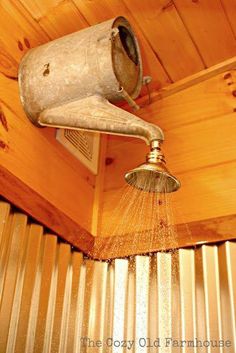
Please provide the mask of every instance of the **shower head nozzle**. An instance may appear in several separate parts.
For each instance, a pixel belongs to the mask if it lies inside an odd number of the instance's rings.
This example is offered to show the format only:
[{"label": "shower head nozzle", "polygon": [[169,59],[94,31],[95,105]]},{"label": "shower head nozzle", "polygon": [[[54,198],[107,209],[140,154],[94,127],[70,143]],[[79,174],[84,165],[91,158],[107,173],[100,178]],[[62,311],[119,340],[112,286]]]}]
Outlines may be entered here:
[{"label": "shower head nozzle", "polygon": [[179,180],[170,173],[166,167],[164,155],[162,153],[160,147],[160,141],[156,140],[152,141],[151,148],[151,152],[149,152],[146,159],[146,163],[144,163],[137,167],[129,171],[125,175],[125,179],[127,183],[138,189],[148,192],[157,192],[161,193],[166,192],[170,193],[178,190],[180,186]]}]

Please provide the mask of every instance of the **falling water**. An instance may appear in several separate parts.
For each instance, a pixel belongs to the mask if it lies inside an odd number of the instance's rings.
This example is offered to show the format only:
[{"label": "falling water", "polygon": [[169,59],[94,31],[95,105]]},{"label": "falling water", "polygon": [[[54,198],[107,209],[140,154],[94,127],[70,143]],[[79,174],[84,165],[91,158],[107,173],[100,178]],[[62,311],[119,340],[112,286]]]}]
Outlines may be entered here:
[{"label": "falling water", "polygon": [[[102,236],[106,236],[106,248],[98,249],[98,255],[100,250],[104,253],[112,254],[110,263],[100,262],[104,276],[108,276],[107,295],[107,308],[117,308],[113,311],[119,315],[112,318],[106,315],[105,331],[102,336],[105,340],[107,335],[113,335],[113,339],[121,340],[123,336],[128,340],[133,340],[137,343],[140,337],[148,337],[153,340],[157,337],[163,341],[165,337],[169,337],[173,334],[179,335],[178,328],[173,321],[173,312],[178,318],[180,310],[176,301],[179,289],[178,268],[178,237],[175,225],[172,206],[172,195],[166,192],[166,179],[164,175],[158,178],[152,174],[146,175],[142,172],[133,182],[123,187],[120,199],[116,201],[116,206]],[[87,281],[87,288],[85,288],[85,295],[93,305],[94,312],[98,310],[97,305],[102,305],[99,298],[100,294],[100,289],[94,294],[91,285],[96,281],[94,272]],[[135,350],[124,350],[120,348],[106,350],[110,353],[121,353],[125,352],[142,353],[153,353],[158,351],[155,347],[144,348],[137,345]],[[157,182],[162,184],[161,189],[165,191],[161,193],[153,192]],[[163,348],[162,353],[171,352],[170,347]],[[89,317],[95,317],[91,313],[91,307],[87,308]],[[87,322],[84,328],[84,332],[88,332]],[[134,183],[143,189],[134,187]],[[94,322],[92,327],[97,327]],[[96,352],[104,352],[100,349]],[[127,257],[124,259],[118,258]]]},{"label": "falling water", "polygon": [[[178,325],[172,322],[173,312],[177,313],[180,309],[177,303],[173,305],[176,298],[172,298],[172,293],[178,293],[179,283],[178,274],[178,237],[175,225],[171,200],[172,195],[166,192],[166,179],[163,175],[157,180],[155,175],[149,174],[148,179],[144,172],[138,176],[140,180],[134,180],[135,184],[142,185],[142,189],[138,189],[131,184],[123,187],[122,196],[118,202],[111,219],[105,230],[105,234],[107,237],[107,247],[110,253],[114,255],[121,253],[134,255],[139,254],[148,256],[136,256],[134,261],[131,260],[129,266],[129,274],[136,273],[135,280],[135,286],[136,290],[134,299],[136,321],[130,326],[135,327],[135,335],[127,328],[127,339],[135,339],[136,343],[140,337],[144,336],[154,340],[158,336],[163,347],[164,337],[171,337],[172,333],[178,334]],[[134,353],[149,352],[156,352],[157,348],[151,347],[146,349],[137,346]],[[161,188],[165,191],[161,193],[153,192],[156,182],[162,184]],[[159,312],[158,321],[156,321],[156,315],[151,315],[152,311]],[[162,353],[170,352],[170,347],[162,348]],[[122,328],[122,324],[116,323],[116,326]],[[127,301],[131,303],[128,296]]]},{"label": "falling water", "polygon": [[[141,173],[134,181],[136,185],[142,185],[142,189],[137,188],[132,185],[124,185],[122,195],[119,200],[115,200],[116,207],[106,225],[102,235],[106,237],[106,249],[102,249],[113,256],[110,257],[120,257],[127,255],[145,254],[160,251],[174,251],[178,246],[178,239],[174,219],[171,200],[171,194],[166,192],[165,184],[167,179],[163,175],[157,180],[155,175],[151,174],[147,176],[145,173]],[[153,191],[157,182],[163,185],[164,192],[160,193]]]}]

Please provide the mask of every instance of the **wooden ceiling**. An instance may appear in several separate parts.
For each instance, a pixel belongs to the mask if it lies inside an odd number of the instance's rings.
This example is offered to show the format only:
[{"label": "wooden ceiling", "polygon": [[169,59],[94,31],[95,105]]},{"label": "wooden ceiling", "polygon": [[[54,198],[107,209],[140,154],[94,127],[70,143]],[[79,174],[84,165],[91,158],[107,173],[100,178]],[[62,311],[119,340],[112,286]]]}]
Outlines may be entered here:
[{"label": "wooden ceiling", "polygon": [[[235,182],[236,151],[233,147],[236,131],[235,119],[236,105],[235,97],[236,87],[235,66],[230,68],[231,82],[226,81],[222,72],[201,83],[195,75],[189,88],[188,77],[230,58],[236,55],[236,0],[83,0],[0,0],[0,6],[0,81],[1,105],[10,127],[9,131],[0,126],[2,135],[9,146],[9,150],[1,149],[1,164],[36,192],[44,200],[48,201],[49,206],[45,211],[39,202],[32,202],[27,188],[24,198],[18,205],[55,231],[76,245],[77,239],[75,228],[79,224],[96,235],[98,227],[103,229],[108,220],[112,218],[112,197],[122,190],[124,172],[142,162],[147,150],[142,142],[111,136],[102,145],[102,155],[107,164],[101,164],[100,173],[96,178],[56,142],[52,130],[38,131],[26,118],[20,103],[17,85],[18,65],[23,55],[31,48],[70,33],[120,15],[125,16],[133,26],[140,42],[144,66],[144,75],[152,76],[151,91],[170,88],[173,93],[181,80],[186,79],[184,86],[188,88],[172,96],[157,100],[143,108],[138,115],[147,120],[160,125],[164,130],[167,141],[164,148],[170,169],[182,181],[182,188],[176,195],[177,207],[183,207],[182,215],[184,223],[235,214],[236,187]],[[17,185],[9,184],[10,200],[14,203]],[[47,186],[42,178],[43,172],[47,178]],[[58,216],[59,208],[65,217]],[[71,240],[69,230],[76,239]],[[22,175],[19,174],[17,167],[21,167]],[[45,148],[49,153],[45,160]],[[100,218],[100,209],[104,212]]]},{"label": "wooden ceiling", "polygon": [[[165,141],[163,148],[167,162],[167,167],[180,179],[182,186],[179,191],[173,194],[175,217],[176,223],[185,223],[235,214],[236,188],[236,155],[235,142],[236,126],[235,122],[236,108],[236,57],[234,63],[234,70],[227,70],[223,72],[172,95],[156,100],[154,95],[152,104],[140,110],[139,114],[142,118],[159,125],[163,128],[165,135]],[[108,223],[115,222],[112,210],[117,203],[124,190],[124,176],[125,172],[144,162],[148,149],[141,140],[121,137],[109,136],[107,150],[107,164],[105,170],[105,177],[103,198],[102,202],[103,208],[100,233],[104,235]]]},{"label": "wooden ceiling", "polygon": [[20,59],[28,49],[64,35],[117,16],[122,15],[128,18],[134,27],[141,45],[144,64],[144,75],[151,75],[153,79],[152,88],[156,88],[178,80],[218,63],[236,54],[236,45],[235,41],[236,33],[236,4],[235,0],[126,0],[36,0],[2,0],[0,6],[1,35],[0,40],[0,69],[2,73],[11,77],[17,77],[17,70]]}]

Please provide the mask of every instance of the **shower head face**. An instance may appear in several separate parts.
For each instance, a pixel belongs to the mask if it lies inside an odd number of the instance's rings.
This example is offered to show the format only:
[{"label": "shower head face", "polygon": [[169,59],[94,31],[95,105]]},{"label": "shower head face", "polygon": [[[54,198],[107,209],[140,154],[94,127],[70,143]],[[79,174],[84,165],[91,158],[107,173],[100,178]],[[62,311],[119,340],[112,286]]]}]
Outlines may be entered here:
[{"label": "shower head face", "polygon": [[147,162],[132,170],[126,173],[125,178],[126,182],[132,186],[138,189],[148,192],[155,192],[162,193],[166,192],[168,193],[173,192],[178,190],[180,186],[178,179],[171,175],[165,166],[163,162],[155,163],[151,163]]}]

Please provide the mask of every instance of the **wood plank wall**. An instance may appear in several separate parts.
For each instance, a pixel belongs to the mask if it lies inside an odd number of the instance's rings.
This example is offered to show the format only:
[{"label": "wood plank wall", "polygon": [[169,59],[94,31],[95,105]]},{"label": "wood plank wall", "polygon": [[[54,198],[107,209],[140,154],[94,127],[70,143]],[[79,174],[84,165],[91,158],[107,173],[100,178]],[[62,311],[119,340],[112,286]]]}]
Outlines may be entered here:
[{"label": "wood plank wall", "polygon": [[0,45],[1,58],[0,63],[0,71],[12,76],[17,77],[17,64],[24,53],[30,48],[53,39],[119,15],[127,16],[134,28],[140,41],[144,60],[144,73],[153,76],[153,88],[159,87],[188,76],[228,58],[236,54],[235,35],[235,2],[228,0],[214,0],[195,1],[179,0],[148,0],[144,1],[134,0],[49,0],[45,1],[11,0],[3,0],[0,5],[0,20],[1,24]]},{"label": "wood plank wall", "polygon": [[1,194],[6,198],[31,215],[58,234],[70,234],[70,238],[74,237],[81,230],[80,226],[88,230],[91,230],[95,177],[75,158],[55,140],[55,130],[41,129],[34,127],[25,116],[20,102],[17,82],[0,74],[0,170]]},{"label": "wood plank wall", "polygon": [[[155,101],[144,109],[138,114],[145,119],[160,125],[164,130],[166,140],[163,147],[166,156],[167,164],[172,173],[178,177],[182,184],[182,188],[173,195],[174,208],[176,209],[176,223],[197,221],[210,218],[235,214],[236,186],[235,182],[236,152],[235,145],[236,123],[235,117],[236,111],[236,99],[235,95],[236,81],[235,71],[231,70],[165,98]],[[119,195],[123,192],[124,176],[126,171],[142,163],[148,150],[143,142],[135,139],[115,137],[110,136],[108,140],[107,153],[107,160],[103,199],[103,209],[101,214],[100,235],[104,234],[106,228],[111,219],[111,213],[119,199]]]}]

